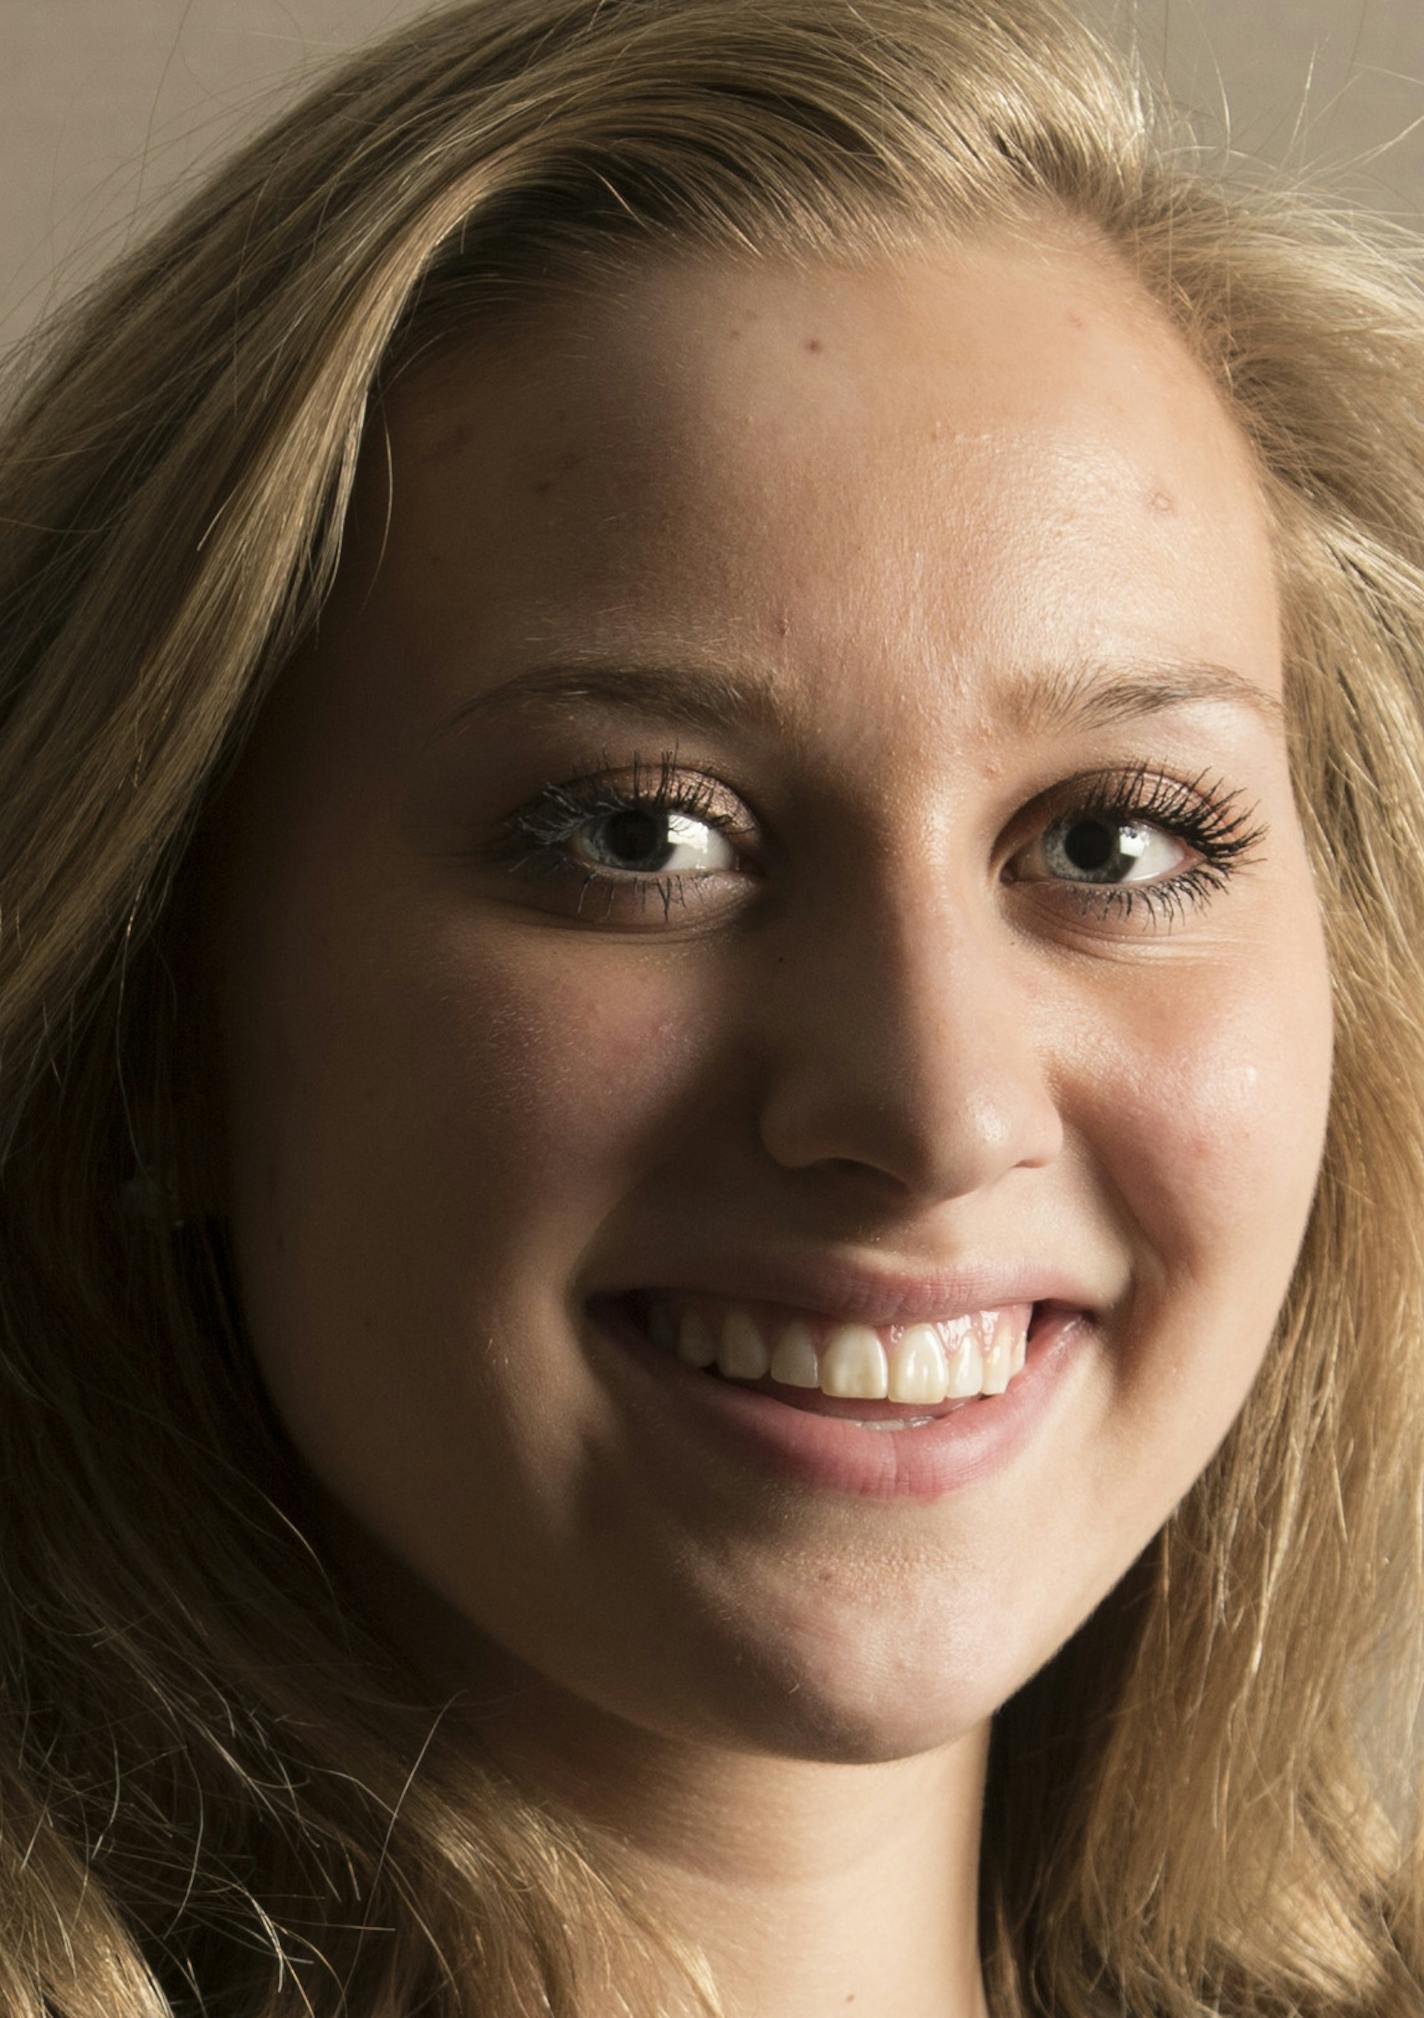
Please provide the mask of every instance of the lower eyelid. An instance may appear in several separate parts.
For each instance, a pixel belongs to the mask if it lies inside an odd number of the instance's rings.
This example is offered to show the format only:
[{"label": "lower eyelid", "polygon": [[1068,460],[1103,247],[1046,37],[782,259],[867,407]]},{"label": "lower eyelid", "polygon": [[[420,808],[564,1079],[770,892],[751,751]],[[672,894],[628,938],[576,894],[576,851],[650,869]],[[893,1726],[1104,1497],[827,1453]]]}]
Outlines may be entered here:
[{"label": "lower eyelid", "polygon": [[1058,885],[1069,892],[1083,916],[1095,908],[1103,918],[1116,909],[1127,919],[1137,907],[1155,922],[1166,916],[1181,921],[1190,909],[1200,908],[1225,887],[1225,872],[1201,863],[1181,874],[1155,883],[1107,885]]},{"label": "lower eyelid", "polygon": [[[1054,892],[1053,903],[1072,902],[1083,912],[1159,915],[1201,905],[1226,887],[1239,856],[1244,862],[1265,828],[1246,834],[1244,818],[1231,816],[1240,794],[1207,790],[1139,764],[1126,773],[1088,773],[1063,783],[1036,816],[1034,828],[1003,862],[999,881]],[[526,843],[506,866],[542,880],[571,877],[578,882],[579,910],[625,911],[633,904],[646,909],[650,893],[661,893],[665,914],[690,902],[734,904],[726,895],[727,881],[763,876],[780,851],[745,815],[744,800],[712,775],[694,772],[690,798],[673,787],[676,753],[664,752],[660,794],[634,795],[627,805],[611,806],[622,786],[596,773],[575,783],[593,791],[584,802],[588,821],[621,810],[657,805],[704,823],[736,849],[741,858],[737,868],[622,870],[591,863],[569,852],[568,839],[581,823],[572,787],[554,785],[507,823]],[[1099,881],[1053,873],[1016,874],[1016,865],[1043,845],[1054,825],[1076,817],[1116,828],[1149,827],[1155,838],[1174,844],[1181,858],[1170,868],[1137,880]],[[1189,824],[1191,832],[1178,832],[1176,818],[1151,817],[1160,808]],[[560,806],[558,817],[540,817],[543,807]]]}]

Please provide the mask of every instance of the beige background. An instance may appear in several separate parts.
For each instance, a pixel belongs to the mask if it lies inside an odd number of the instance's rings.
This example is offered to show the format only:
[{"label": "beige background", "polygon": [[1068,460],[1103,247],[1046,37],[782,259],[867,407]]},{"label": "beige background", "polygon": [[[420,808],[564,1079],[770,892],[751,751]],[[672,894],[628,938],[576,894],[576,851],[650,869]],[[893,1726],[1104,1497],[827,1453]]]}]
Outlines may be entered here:
[{"label": "beige background", "polygon": [[[0,346],[11,341],[170,202],[223,147],[274,109],[327,59],[425,9],[413,0],[0,0]],[[1233,143],[1254,154],[1347,169],[1352,190],[1363,203],[1424,219],[1424,0],[1082,0],[1086,11],[1125,34],[1135,25],[1152,66],[1218,137],[1227,121]]]}]

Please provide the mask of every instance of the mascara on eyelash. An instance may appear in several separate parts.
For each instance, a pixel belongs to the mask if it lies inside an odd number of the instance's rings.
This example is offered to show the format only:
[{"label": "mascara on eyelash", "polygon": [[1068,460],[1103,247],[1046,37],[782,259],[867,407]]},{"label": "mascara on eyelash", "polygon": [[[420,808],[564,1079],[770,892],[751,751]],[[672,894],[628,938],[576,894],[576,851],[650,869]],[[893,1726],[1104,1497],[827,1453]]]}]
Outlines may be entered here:
[{"label": "mascara on eyelash", "polygon": [[1045,831],[1067,818],[1097,817],[1113,824],[1150,823],[1193,846],[1203,860],[1155,884],[1102,884],[1068,881],[1058,886],[1067,891],[1080,914],[1105,919],[1115,911],[1126,921],[1138,907],[1152,920],[1154,931],[1164,916],[1184,920],[1189,905],[1201,905],[1226,888],[1234,871],[1260,858],[1252,852],[1267,833],[1266,825],[1248,826],[1256,810],[1236,811],[1243,791],[1222,792],[1222,780],[1207,788],[1205,769],[1187,782],[1140,763],[1129,772],[1065,781],[1057,795],[1072,791],[1071,805]]},{"label": "mascara on eyelash", "polygon": [[631,787],[620,785],[601,772],[563,783],[545,785],[535,801],[514,813],[504,831],[510,840],[519,834],[542,846],[559,845],[588,820],[631,812],[673,811],[692,814],[723,830],[735,823],[716,814],[717,787],[701,775],[677,772],[677,751],[664,751],[660,755],[657,786],[648,791],[643,782],[644,762],[636,753],[632,761],[633,781]]},{"label": "mascara on eyelash", "polygon": [[[1054,884],[1085,914],[1130,916],[1137,907],[1158,923],[1163,915],[1185,918],[1188,904],[1202,904],[1226,886],[1234,869],[1244,864],[1267,829],[1247,825],[1254,812],[1235,811],[1244,793],[1205,787],[1206,769],[1188,783],[1141,762],[1128,771],[1067,780],[1046,797],[1061,801],[1071,793],[1063,811],[1048,820],[1043,832],[1071,819],[1095,818],[1121,826],[1149,823],[1192,846],[1203,859],[1177,875],[1149,884],[1079,882],[1066,878]],[[738,823],[714,811],[718,790],[710,779],[695,773],[678,774],[676,750],[661,753],[657,787],[650,791],[642,784],[643,760],[634,754],[632,788],[612,782],[604,770],[563,784],[552,783],[505,824],[508,838],[522,837],[533,845],[510,869],[547,877],[581,874],[577,916],[591,886],[607,889],[606,920],[615,904],[635,894],[643,907],[652,887],[662,895],[666,920],[674,897],[686,907],[685,884],[707,880],[694,873],[632,869],[616,873],[574,861],[560,851],[572,834],[592,820],[633,812],[692,813],[720,832],[734,831]]]},{"label": "mascara on eyelash", "polygon": [[[1237,860],[1264,838],[1267,828],[1246,826],[1254,812],[1232,812],[1244,795],[1241,789],[1223,794],[1220,779],[1212,789],[1203,785],[1210,772],[1203,770],[1190,781],[1177,780],[1142,763],[1131,771],[1117,776],[1094,774],[1072,798],[1071,812],[1104,815],[1128,824],[1134,821],[1158,824],[1199,848],[1210,860]],[[1151,778],[1151,790],[1144,791],[1144,782]],[[1068,790],[1073,780],[1059,790]]]},{"label": "mascara on eyelash", "polygon": [[660,753],[657,787],[650,791],[643,786],[644,760],[634,752],[632,787],[620,786],[606,775],[614,768],[606,750],[602,755],[603,769],[567,782],[547,784],[533,802],[519,809],[503,826],[501,852],[508,856],[522,839],[532,845],[505,865],[510,873],[531,874],[543,880],[581,875],[574,915],[582,919],[584,902],[591,889],[601,888],[607,893],[602,921],[607,922],[616,903],[634,898],[643,910],[653,889],[661,895],[666,923],[674,901],[687,909],[686,882],[700,880],[681,872],[663,875],[653,871],[612,874],[574,861],[561,850],[573,833],[592,820],[628,813],[670,811],[694,815],[718,831],[734,831],[739,823],[714,810],[719,790],[710,778],[678,771],[677,749]]}]

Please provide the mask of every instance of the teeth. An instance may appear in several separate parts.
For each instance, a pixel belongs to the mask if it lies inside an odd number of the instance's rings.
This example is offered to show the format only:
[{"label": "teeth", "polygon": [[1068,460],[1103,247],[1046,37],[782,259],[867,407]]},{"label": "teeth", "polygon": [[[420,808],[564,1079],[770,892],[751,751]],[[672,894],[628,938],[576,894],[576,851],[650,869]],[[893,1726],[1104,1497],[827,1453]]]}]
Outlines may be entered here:
[{"label": "teeth", "polygon": [[719,1370],[726,1377],[753,1380],[762,1378],[769,1372],[769,1356],[760,1327],[747,1312],[734,1307],[724,1316],[716,1357]]},{"label": "teeth", "polygon": [[770,1359],[770,1374],[773,1379],[784,1384],[814,1389],[820,1386],[819,1365],[810,1327],[800,1320],[793,1320],[780,1335]]},{"label": "teeth", "polygon": [[1007,1387],[1011,1370],[1012,1346],[1007,1345],[997,1337],[984,1355],[981,1392],[986,1395],[1003,1393]]},{"label": "teeth", "polygon": [[966,1328],[950,1361],[947,1393],[950,1398],[964,1398],[977,1395],[982,1391],[983,1365],[981,1345],[973,1330]]},{"label": "teeth", "polygon": [[989,1394],[1003,1392],[1014,1374],[1023,1364],[1022,1352],[1026,1354],[1026,1335],[1018,1330],[1010,1312],[1000,1312],[997,1319],[991,1351],[985,1356],[982,1392]]},{"label": "teeth", "polygon": [[879,1399],[888,1399],[888,1369],[885,1351],[875,1331],[865,1326],[851,1324],[837,1327],[831,1334],[820,1358],[820,1386],[823,1393],[833,1397]]},{"label": "teeth", "polygon": [[927,1323],[910,1327],[903,1335],[891,1355],[888,1399],[900,1402],[938,1403],[948,1397],[948,1372],[944,1351],[937,1333]]},{"label": "teeth", "polygon": [[717,1359],[717,1345],[710,1326],[697,1310],[690,1308],[683,1313],[678,1331],[676,1350],[679,1358],[688,1365],[699,1368],[710,1366]]},{"label": "teeth", "polygon": [[[1002,1393],[1026,1362],[1026,1333],[1021,1321],[1023,1309],[982,1312],[936,1323],[910,1324],[886,1347],[878,1330],[863,1324],[832,1325],[824,1331],[819,1352],[812,1324],[795,1317],[779,1329],[770,1351],[761,1321],[748,1308],[733,1303],[712,1316],[697,1305],[654,1294],[645,1306],[650,1337],[692,1368],[716,1368],[725,1379],[756,1381],[767,1375],[781,1384],[819,1390],[828,1396],[926,1404]],[[861,1426],[885,1429],[914,1426],[933,1418],[921,1417]]]}]

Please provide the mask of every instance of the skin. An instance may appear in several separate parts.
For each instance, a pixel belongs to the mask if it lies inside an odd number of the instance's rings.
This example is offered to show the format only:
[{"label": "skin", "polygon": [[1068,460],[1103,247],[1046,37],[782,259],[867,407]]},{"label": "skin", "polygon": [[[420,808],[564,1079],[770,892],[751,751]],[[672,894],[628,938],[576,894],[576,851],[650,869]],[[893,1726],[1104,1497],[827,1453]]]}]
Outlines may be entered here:
[{"label": "skin", "polygon": [[[1075,733],[1027,733],[995,712],[1005,681],[1091,660],[1211,661],[1280,696],[1279,615],[1267,529],[1243,440],[1210,385],[1135,283],[1092,246],[1045,234],[862,269],[669,263],[512,337],[459,349],[397,383],[366,451],[340,581],[319,633],[265,713],[219,818],[209,948],[220,1030],[221,1177],[255,1355],[310,1480],[326,1547],[433,1687],[469,1689],[482,1742],[512,1769],[627,1838],[652,1900],[703,1943],[736,2018],[933,2018],[984,2011],[974,1917],[988,1721],[1115,1585],[1216,1451],[1258,1372],[1296,1259],[1321,1161],[1330,1077],[1331,1017],[1324,944],[1279,727],[1244,705],[1197,703]],[[579,1313],[592,1289],[662,1279],[766,1243],[916,1272],[970,1258],[1037,1257],[1075,1269],[1102,1301],[1048,1425],[1003,1472],[932,1501],[870,1501],[698,1463],[676,1423],[651,1436]],[[512,874],[493,837],[546,784],[676,748],[681,770],[712,778],[741,830],[685,905],[578,903],[579,878]],[[1265,838],[1222,888],[1178,917],[1090,915],[1041,852],[1046,796],[1067,777],[1139,766],[1233,791]],[[708,732],[574,702],[528,707],[476,732],[448,728],[460,706],[526,667],[579,651],[750,672],[772,684],[796,726]],[[1155,875],[1197,859],[1164,837]]]}]

